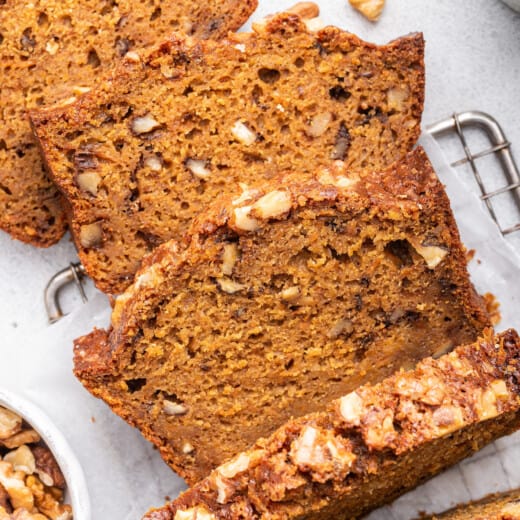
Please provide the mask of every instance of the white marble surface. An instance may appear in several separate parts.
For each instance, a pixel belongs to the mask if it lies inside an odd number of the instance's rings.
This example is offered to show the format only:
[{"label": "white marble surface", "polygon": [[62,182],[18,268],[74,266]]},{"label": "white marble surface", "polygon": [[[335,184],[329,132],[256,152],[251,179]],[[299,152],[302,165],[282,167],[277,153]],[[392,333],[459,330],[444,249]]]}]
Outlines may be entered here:
[{"label": "white marble surface", "polygon": [[[98,296],[87,306],[82,307],[75,291],[67,291],[65,307],[77,310],[72,318],[51,328],[47,326],[42,297],[44,287],[51,275],[77,258],[67,236],[59,245],[47,250],[38,250],[11,240],[7,235],[0,233],[0,385],[14,387],[43,404],[52,398],[47,407],[59,425],[70,432],[71,439],[86,467],[94,504],[98,504],[96,518],[138,519],[146,500],[134,500],[131,491],[150,496],[155,504],[177,489],[178,483],[165,469],[159,458],[134,431],[106,411],[102,404],[90,398],[70,376],[71,338],[88,330],[96,315],[106,304],[103,297]],[[456,111],[479,109],[494,115],[502,125],[513,145],[513,151],[520,160],[520,16],[498,0],[437,1],[411,0],[388,0],[380,21],[376,25],[366,21],[343,0],[321,0],[322,19],[356,33],[365,39],[381,43],[413,31],[423,31],[427,42],[427,93],[423,124],[432,123]],[[450,479],[459,480],[461,469],[452,471],[422,495],[427,503],[436,489],[444,494],[451,491]],[[292,0],[261,0],[255,18],[291,5]],[[91,465],[92,458],[112,452],[119,462],[113,466]],[[502,461],[502,467],[518,465],[519,449]],[[475,494],[485,492],[477,481],[469,481]],[[411,506],[404,497],[403,508],[414,509],[418,499],[414,498]],[[127,496],[125,505],[112,499],[116,496]],[[498,459],[491,457],[485,460],[491,469]],[[66,413],[71,407],[80,413],[77,418]],[[480,455],[502,449],[501,443]],[[137,477],[144,474],[151,477],[144,483]],[[520,485],[520,480],[510,478],[510,485]],[[70,428],[71,420],[79,422],[77,428]],[[387,512],[377,518],[392,518]],[[90,285],[88,291],[91,296],[96,292]],[[85,435],[89,438],[88,444],[81,441]],[[90,420],[91,416],[100,418],[96,423]],[[406,518],[404,514],[393,518]]]}]

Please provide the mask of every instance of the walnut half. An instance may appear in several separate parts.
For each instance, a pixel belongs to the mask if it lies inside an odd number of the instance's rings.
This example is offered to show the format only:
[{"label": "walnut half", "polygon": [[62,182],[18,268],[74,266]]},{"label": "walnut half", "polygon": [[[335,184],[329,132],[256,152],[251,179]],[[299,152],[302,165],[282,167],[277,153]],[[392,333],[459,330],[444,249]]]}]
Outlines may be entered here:
[{"label": "walnut half", "polygon": [[368,19],[371,21],[377,21],[381,14],[386,0],[349,0],[351,5]]}]

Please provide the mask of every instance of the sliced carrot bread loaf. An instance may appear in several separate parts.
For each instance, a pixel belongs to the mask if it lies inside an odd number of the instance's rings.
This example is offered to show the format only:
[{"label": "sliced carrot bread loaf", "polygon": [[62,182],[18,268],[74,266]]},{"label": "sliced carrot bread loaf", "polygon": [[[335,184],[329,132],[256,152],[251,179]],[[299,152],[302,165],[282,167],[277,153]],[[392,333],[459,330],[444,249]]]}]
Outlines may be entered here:
[{"label": "sliced carrot bread loaf", "polygon": [[423,516],[420,520],[520,520],[520,490],[516,489],[506,493],[496,494],[487,497],[482,500],[459,506],[442,514],[425,517]]},{"label": "sliced carrot bread loaf", "polygon": [[474,340],[490,322],[467,276],[466,261],[447,197],[421,148],[387,171],[361,175],[323,169],[316,180],[299,175],[243,193],[239,198],[217,206],[195,224],[191,243],[185,250],[172,241],[161,246],[145,262],[133,285],[116,302],[110,332],[98,330],[75,342],[75,373],[89,391],[106,401],[119,414],[158,446],[165,461],[192,484],[220,463],[293,417],[316,411],[325,403],[368,381],[378,381],[402,367],[409,368],[428,355],[439,355],[457,345]]},{"label": "sliced carrot bread loaf", "polygon": [[94,0],[34,0],[30,2],[3,0],[0,4],[0,66],[2,79],[0,109],[0,227],[16,238],[38,246],[48,246],[59,240],[65,231],[66,223],[58,192],[45,173],[25,110],[72,96],[90,87],[123,56],[134,49],[162,41],[175,30],[181,30],[200,38],[221,38],[242,25],[256,7],[258,0],[209,0],[202,2],[191,0]]},{"label": "sliced carrot bread loaf", "polygon": [[[374,386],[366,385],[323,407],[323,411],[289,421],[268,438],[257,441],[255,445],[219,467],[201,482],[161,509],[149,512],[142,520],[228,520],[355,519],[388,502],[501,436],[520,428],[520,339],[514,330],[495,337],[490,333],[475,343],[459,348],[437,360],[429,358],[420,363],[414,371],[398,373]],[[489,518],[478,515],[454,518]]]},{"label": "sliced carrot bread loaf", "polygon": [[72,207],[72,232],[83,265],[101,291],[117,294],[130,285],[143,256],[167,239],[178,239],[187,229],[193,217],[229,187],[273,177],[282,170],[309,172],[336,159],[344,162],[350,170],[382,169],[409,152],[419,136],[424,87],[423,38],[417,33],[378,47],[332,26],[312,34],[297,15],[288,13],[276,16],[256,28],[258,33],[240,34],[224,42],[201,42],[176,36],[149,54],[133,55],[115,72],[113,79],[70,105],[32,113],[32,121],[52,177]]}]

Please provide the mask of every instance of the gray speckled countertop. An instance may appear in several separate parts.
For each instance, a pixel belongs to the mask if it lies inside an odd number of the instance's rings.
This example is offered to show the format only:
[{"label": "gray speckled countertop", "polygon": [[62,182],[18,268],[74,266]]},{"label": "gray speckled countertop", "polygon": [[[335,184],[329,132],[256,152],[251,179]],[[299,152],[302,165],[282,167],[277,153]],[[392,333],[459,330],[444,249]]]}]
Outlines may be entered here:
[{"label": "gray speckled countertop", "polygon": [[[426,39],[427,88],[423,125],[427,125],[458,111],[477,109],[495,115],[513,144],[512,150],[520,162],[520,16],[498,0],[437,0],[430,2],[423,0],[388,0],[381,19],[376,24],[366,21],[348,5],[347,0],[321,0],[323,21],[345,28],[367,40],[382,43],[409,32],[422,31]],[[39,250],[11,240],[6,234],[0,232],[0,336],[3,355],[0,359],[0,387],[6,381],[31,396],[41,395],[40,388],[54,388],[62,381],[67,387],[61,398],[69,401],[77,398],[89,417],[98,415],[103,426],[113,430],[118,439],[109,439],[106,434],[92,437],[88,445],[89,454],[82,453],[80,458],[95,456],[96,441],[106,450],[112,449],[122,460],[129,445],[141,446],[130,463],[118,465],[129,473],[142,471],[138,461],[158,478],[167,474],[156,454],[148,447],[142,448],[142,439],[117,419],[105,414],[103,407],[89,398],[80,386],[70,379],[70,352],[63,353],[70,345],[71,338],[87,331],[89,327],[67,324],[48,327],[42,297],[44,288],[51,275],[77,258],[67,235],[58,246],[45,250]],[[65,295],[65,307],[71,309],[88,321],[90,314],[98,313],[106,306],[104,298],[97,295],[89,306],[82,307],[76,291],[68,290]],[[124,482],[112,482],[115,492],[110,491],[110,482],[105,482],[100,475],[87,475],[91,482],[91,492],[94,497],[102,495],[108,505],[111,493],[122,497],[128,488]],[[138,519],[139,506],[120,508],[113,504],[103,509],[105,518]],[[292,0],[261,0],[255,19],[293,4]],[[68,418],[60,416],[60,404],[54,401],[48,411],[63,426]],[[32,360],[38,364],[19,377],[14,373]],[[176,485],[165,483],[164,492],[155,488],[156,497],[173,491]],[[57,365],[55,359],[67,358],[66,366]],[[72,442],[77,446],[81,437],[73,434]],[[91,297],[96,292],[90,284],[87,289]],[[153,481],[143,491],[152,493]],[[452,477],[447,473],[446,482]]]}]

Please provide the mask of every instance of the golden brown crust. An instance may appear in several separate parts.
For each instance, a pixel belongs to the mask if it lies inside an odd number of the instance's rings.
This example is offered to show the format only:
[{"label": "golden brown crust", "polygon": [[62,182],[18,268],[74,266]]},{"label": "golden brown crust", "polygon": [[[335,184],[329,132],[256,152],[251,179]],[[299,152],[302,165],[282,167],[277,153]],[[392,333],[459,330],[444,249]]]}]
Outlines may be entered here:
[{"label": "golden brown crust", "polygon": [[298,174],[250,188],[234,199],[229,197],[216,204],[193,224],[191,239],[183,245],[168,241],[146,259],[132,286],[117,299],[112,316],[112,329],[107,333],[97,332],[78,341],[75,348],[76,374],[89,391],[108,402],[112,408],[158,446],[164,459],[188,481],[194,482],[239,448],[244,448],[288,419],[316,410],[326,399],[333,399],[366,382],[374,382],[429,355],[439,356],[457,344],[474,340],[490,321],[467,276],[465,256],[446,196],[423,151],[418,149],[384,172],[351,173],[342,168],[320,170],[315,176]]},{"label": "golden brown crust", "polygon": [[276,520],[333,518],[355,519],[380,506],[483,446],[492,439],[516,430],[520,425],[520,339],[514,330],[494,337],[489,330],[476,344],[461,347],[437,360],[426,359],[411,372],[400,372],[374,386],[366,385],[330,404],[322,412],[289,421],[269,438],[260,440],[249,450],[236,456],[170,504],[145,515],[144,520],[194,520],[201,517],[205,520],[266,519]]},{"label": "golden brown crust", "polygon": [[0,9],[0,60],[2,72],[2,115],[0,121],[0,227],[19,240],[38,246],[47,247],[58,241],[64,233],[67,225],[59,194],[45,172],[25,111],[68,98],[93,85],[127,52],[158,42],[170,35],[173,30],[186,31],[196,37],[207,38],[224,38],[230,30],[238,29],[256,8],[257,0],[210,0],[204,3],[174,0],[144,2],[133,0],[113,2],[90,0],[37,0],[21,4],[15,0],[3,0]]},{"label": "golden brown crust", "polygon": [[419,137],[424,94],[424,43],[421,34],[410,35],[382,47],[367,43],[357,37],[331,26],[313,35],[296,15],[287,14],[272,17],[261,34],[232,35],[223,43],[201,42],[174,36],[140,59],[124,61],[111,79],[69,106],[31,112],[31,119],[54,181],[73,207],[72,233],[83,264],[101,291],[117,294],[129,286],[143,256],[168,239],[180,240],[194,215],[227,190],[235,190],[238,183],[269,179],[283,171],[310,172],[334,159],[343,159],[348,169],[382,169],[409,151]]},{"label": "golden brown crust", "polygon": [[430,516],[422,516],[421,520],[520,520],[520,490],[516,489],[503,493],[493,494],[486,497],[481,500],[458,506],[442,514]]}]

